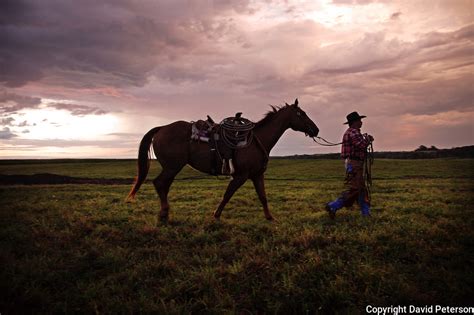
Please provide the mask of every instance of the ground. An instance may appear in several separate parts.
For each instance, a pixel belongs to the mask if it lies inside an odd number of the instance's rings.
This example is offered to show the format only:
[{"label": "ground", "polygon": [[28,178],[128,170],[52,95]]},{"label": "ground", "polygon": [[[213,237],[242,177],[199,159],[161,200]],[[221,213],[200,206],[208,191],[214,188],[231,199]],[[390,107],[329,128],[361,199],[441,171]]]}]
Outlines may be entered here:
[{"label": "ground", "polygon": [[[184,169],[170,190],[170,222],[166,226],[157,221],[159,203],[151,183],[144,183],[134,203],[124,202],[136,169],[134,161],[0,161],[0,174],[29,175],[43,173],[99,180],[91,183],[24,185],[0,184],[0,258],[2,262],[0,313],[48,312],[115,313],[150,312],[173,314],[190,313],[319,313],[336,312],[365,313],[365,305],[463,305],[467,305],[474,294],[474,281],[471,269],[473,254],[473,223],[474,159],[435,159],[431,160],[376,160],[373,172],[373,216],[369,219],[361,217],[357,208],[338,211],[336,221],[330,220],[324,210],[324,203],[335,198],[342,188],[343,170],[342,162],[337,160],[270,160],[266,183],[269,205],[278,222],[267,222],[251,182],[246,183],[236,194],[224,210],[220,222],[213,221],[212,212],[220,201],[228,180],[202,175],[190,169]],[[157,175],[158,163],[153,163],[149,179]],[[109,179],[121,179],[127,182],[114,182]]]}]

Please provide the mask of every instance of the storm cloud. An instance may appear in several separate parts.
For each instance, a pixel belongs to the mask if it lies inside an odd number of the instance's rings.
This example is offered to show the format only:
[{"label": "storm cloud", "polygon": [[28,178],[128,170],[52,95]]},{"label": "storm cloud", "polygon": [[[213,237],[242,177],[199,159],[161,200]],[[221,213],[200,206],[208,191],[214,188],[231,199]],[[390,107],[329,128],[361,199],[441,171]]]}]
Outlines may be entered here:
[{"label": "storm cloud", "polygon": [[6,140],[11,139],[17,136],[16,134],[12,133],[8,127],[4,127],[4,128],[0,130],[0,139],[4,139]]},{"label": "storm cloud", "polygon": [[47,107],[56,109],[69,111],[72,115],[78,116],[91,115],[101,115],[106,114],[106,111],[96,107],[92,107],[83,105],[72,104],[58,103],[54,103],[52,104],[48,104]]},{"label": "storm cloud", "polygon": [[3,70],[0,76],[0,81],[9,87],[19,87],[29,82],[49,78],[53,83],[72,86],[76,88],[85,88],[99,86],[144,86],[155,66],[199,48],[200,44],[218,36],[226,29],[225,20],[217,21],[213,18],[228,11],[238,11],[245,10],[247,1],[222,2],[218,1],[211,5],[203,5],[198,1],[100,1],[87,0],[82,2],[48,0],[44,1],[8,0],[0,3],[0,38],[2,42],[0,53],[0,66]]},{"label": "storm cloud", "polygon": [[0,90],[0,113],[7,113],[16,112],[23,109],[30,108],[37,108],[41,102],[41,98],[22,95],[14,94],[16,93],[10,93],[5,91],[1,92]]}]

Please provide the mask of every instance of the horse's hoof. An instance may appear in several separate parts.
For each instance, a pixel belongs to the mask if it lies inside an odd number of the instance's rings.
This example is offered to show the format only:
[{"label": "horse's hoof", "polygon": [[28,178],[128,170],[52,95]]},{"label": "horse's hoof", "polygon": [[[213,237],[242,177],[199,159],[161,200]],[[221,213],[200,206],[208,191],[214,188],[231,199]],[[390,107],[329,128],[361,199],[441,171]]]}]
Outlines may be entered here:
[{"label": "horse's hoof", "polygon": [[220,219],[220,213],[217,212],[217,210],[213,212],[213,216],[216,221],[219,221]]},{"label": "horse's hoof", "polygon": [[265,218],[269,221],[276,221],[274,217],[272,216],[268,216]]}]

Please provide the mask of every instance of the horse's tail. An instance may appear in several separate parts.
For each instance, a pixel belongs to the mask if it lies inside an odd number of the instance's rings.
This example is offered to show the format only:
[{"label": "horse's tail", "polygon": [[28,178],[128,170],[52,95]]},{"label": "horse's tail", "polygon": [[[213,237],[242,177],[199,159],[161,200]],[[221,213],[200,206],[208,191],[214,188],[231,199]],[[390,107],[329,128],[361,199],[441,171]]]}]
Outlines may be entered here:
[{"label": "horse's tail", "polygon": [[155,127],[146,133],[142,139],[139,146],[137,166],[138,166],[138,170],[134,185],[131,190],[126,199],[126,201],[130,201],[134,199],[135,195],[146,178],[150,167],[149,154],[150,148],[153,138],[158,131],[162,127]]}]

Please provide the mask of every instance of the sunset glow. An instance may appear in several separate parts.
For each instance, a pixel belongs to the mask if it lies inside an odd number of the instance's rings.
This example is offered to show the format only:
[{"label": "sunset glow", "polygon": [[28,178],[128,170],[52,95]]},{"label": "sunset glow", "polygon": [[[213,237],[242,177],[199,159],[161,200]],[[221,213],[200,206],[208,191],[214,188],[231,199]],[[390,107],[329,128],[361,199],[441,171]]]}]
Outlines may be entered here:
[{"label": "sunset glow", "polygon": [[[138,144],[143,134],[153,127],[177,120],[198,120],[210,115],[217,121],[240,112],[256,122],[270,109],[269,104],[280,105],[298,98],[302,107],[320,128],[323,137],[337,142],[344,131],[345,115],[354,110],[368,116],[363,129],[375,136],[375,150],[413,150],[421,144],[447,148],[473,144],[474,98],[474,29],[473,4],[471,0],[399,1],[347,0],[298,1],[294,0],[254,1],[245,0],[221,1],[156,1],[84,2],[46,0],[40,3],[35,1],[7,1],[0,4],[2,46],[0,58],[0,158],[71,157],[135,157]],[[319,147],[299,133],[288,131],[270,154],[275,155],[311,154],[337,151],[339,149]]]},{"label": "sunset glow", "polygon": [[[74,116],[66,111],[56,110],[46,108],[40,109],[21,111],[16,115],[11,115],[18,120],[22,120],[28,121],[29,125],[28,133],[24,133],[22,139],[38,139],[43,140],[47,139],[86,140],[96,139],[101,136],[114,132],[118,126],[116,117],[109,115],[96,116],[90,115],[82,117]],[[19,128],[12,127],[13,132]]]}]

